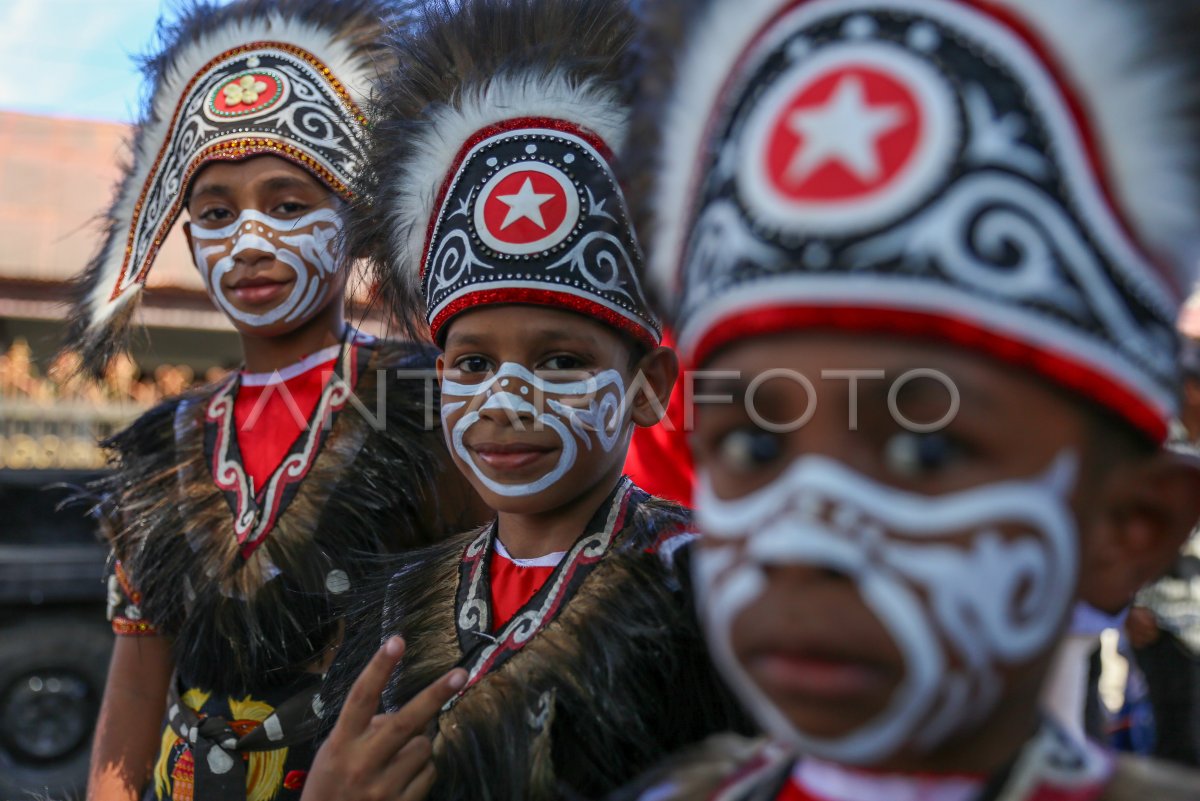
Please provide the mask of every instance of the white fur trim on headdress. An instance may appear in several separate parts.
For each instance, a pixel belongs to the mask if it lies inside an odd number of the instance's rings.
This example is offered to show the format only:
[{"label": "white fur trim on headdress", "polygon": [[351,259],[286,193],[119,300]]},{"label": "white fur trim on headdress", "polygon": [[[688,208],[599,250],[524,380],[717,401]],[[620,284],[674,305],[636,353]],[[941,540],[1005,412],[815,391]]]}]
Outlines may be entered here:
[{"label": "white fur trim on headdress", "polygon": [[1160,260],[1170,262],[1174,292],[1186,292],[1192,282],[1200,250],[1200,181],[1200,148],[1181,122],[1191,116],[1200,98],[1200,87],[1182,79],[1176,70],[1150,57],[1158,47],[1142,14],[1134,11],[1134,4],[1088,0],[993,0],[1017,14],[1046,43],[1074,86],[1095,131],[1119,211],[1131,222],[1136,238]]},{"label": "white fur trim on headdress", "polygon": [[672,95],[664,110],[659,128],[668,134],[661,137],[653,202],[654,246],[646,256],[650,275],[660,297],[672,298],[678,295],[677,274],[691,214],[691,202],[697,193],[693,183],[707,132],[709,116],[745,48],[753,38],[782,8],[781,0],[743,0],[729,3],[716,0],[708,3],[701,17],[690,22],[688,42],[674,66],[675,82]]}]

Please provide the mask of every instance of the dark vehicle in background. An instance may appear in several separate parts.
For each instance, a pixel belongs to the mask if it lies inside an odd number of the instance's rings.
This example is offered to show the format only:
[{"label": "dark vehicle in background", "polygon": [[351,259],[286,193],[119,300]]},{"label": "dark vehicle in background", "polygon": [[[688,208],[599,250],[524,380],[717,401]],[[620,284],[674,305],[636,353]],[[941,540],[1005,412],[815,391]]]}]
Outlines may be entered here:
[{"label": "dark vehicle in background", "polygon": [[105,617],[104,569],[107,550],[99,542],[86,499],[70,501],[88,481],[100,475],[94,470],[0,469],[0,799],[82,797],[91,743],[114,639]]}]

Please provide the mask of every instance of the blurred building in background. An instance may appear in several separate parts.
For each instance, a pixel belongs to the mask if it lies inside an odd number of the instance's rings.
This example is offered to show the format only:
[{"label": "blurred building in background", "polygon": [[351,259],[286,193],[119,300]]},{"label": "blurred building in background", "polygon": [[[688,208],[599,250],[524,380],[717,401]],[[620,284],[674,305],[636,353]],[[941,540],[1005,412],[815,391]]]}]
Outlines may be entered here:
[{"label": "blurred building in background", "polygon": [[136,339],[132,358],[115,360],[103,383],[70,378],[75,366],[71,354],[56,355],[65,333],[73,278],[92,256],[101,239],[97,216],[112,197],[128,125],[0,112],[0,469],[69,469],[99,466],[103,458],[94,444],[164,395],[178,392],[237,363],[241,355],[236,335],[206,297],[178,226],[167,240],[139,313],[145,332]]},{"label": "blurred building in background", "polygon": [[[65,333],[73,279],[99,247],[101,233],[98,216],[112,197],[130,128],[123,124],[47,117],[0,111],[0,469],[71,469],[97,467],[104,462],[95,442],[116,430],[160,398],[177,393],[196,382],[212,380],[240,362],[240,346],[234,330],[209,301],[191,261],[180,225],[175,227],[163,247],[138,311],[141,333],[134,338],[131,357],[114,360],[103,383],[73,378],[73,354],[57,354]],[[382,326],[376,318],[358,323],[376,334]],[[350,317],[365,317],[366,304],[359,301]],[[362,301],[366,293],[360,290],[351,294]]]}]

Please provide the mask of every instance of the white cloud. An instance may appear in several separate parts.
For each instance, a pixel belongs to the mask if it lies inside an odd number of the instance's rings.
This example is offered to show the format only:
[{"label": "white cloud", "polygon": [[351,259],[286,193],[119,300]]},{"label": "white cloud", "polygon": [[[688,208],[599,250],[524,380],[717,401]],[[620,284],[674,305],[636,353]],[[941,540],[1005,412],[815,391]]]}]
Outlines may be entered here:
[{"label": "white cloud", "polygon": [[139,73],[131,57],[150,47],[157,18],[167,4],[159,0],[120,0],[104,3],[87,0],[0,0],[0,73],[8,77],[0,85],[0,108],[66,116],[128,121],[135,116],[139,92]]}]

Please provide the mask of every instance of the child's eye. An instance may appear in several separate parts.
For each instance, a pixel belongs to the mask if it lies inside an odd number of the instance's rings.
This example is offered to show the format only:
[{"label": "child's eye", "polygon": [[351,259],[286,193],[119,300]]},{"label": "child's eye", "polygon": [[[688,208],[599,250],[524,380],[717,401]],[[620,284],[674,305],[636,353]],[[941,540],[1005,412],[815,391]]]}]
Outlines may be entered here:
[{"label": "child's eye", "polygon": [[949,467],[962,457],[964,449],[958,441],[942,432],[920,433],[906,431],[895,434],[887,440],[884,449],[884,459],[887,469],[895,475],[907,478],[918,478],[939,472]]},{"label": "child's eye", "polygon": [[578,357],[566,354],[553,356],[543,362],[543,369],[556,371],[577,370],[584,366],[584,361]]},{"label": "child's eye", "polygon": [[779,458],[784,450],[779,435],[755,427],[736,428],[722,437],[717,444],[716,457],[735,470],[750,471],[764,467]]},{"label": "child's eye", "polygon": [[214,207],[203,211],[198,215],[198,219],[209,222],[218,222],[230,219],[233,213],[227,209],[218,207]]},{"label": "child's eye", "polygon": [[486,359],[480,356],[464,356],[455,362],[454,367],[465,373],[475,374],[488,372],[491,368],[491,363]]},{"label": "child's eye", "polygon": [[273,214],[279,216],[288,216],[300,213],[308,207],[302,203],[289,201],[277,205],[272,211]]}]

